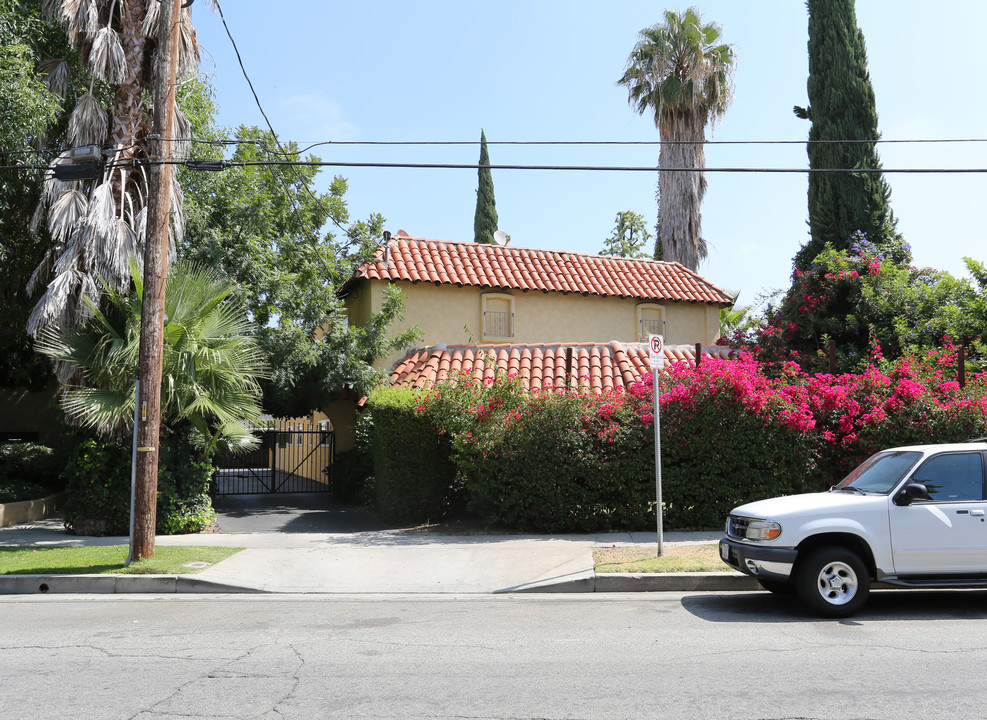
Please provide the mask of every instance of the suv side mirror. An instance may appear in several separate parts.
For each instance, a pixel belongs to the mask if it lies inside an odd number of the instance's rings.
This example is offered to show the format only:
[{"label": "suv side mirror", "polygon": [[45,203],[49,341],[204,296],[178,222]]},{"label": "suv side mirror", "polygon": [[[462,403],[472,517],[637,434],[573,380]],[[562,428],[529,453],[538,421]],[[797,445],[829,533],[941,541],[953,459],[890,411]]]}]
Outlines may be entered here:
[{"label": "suv side mirror", "polygon": [[909,482],[901,491],[895,495],[894,500],[895,504],[902,506],[906,506],[917,500],[930,500],[926,486],[920,483]]}]

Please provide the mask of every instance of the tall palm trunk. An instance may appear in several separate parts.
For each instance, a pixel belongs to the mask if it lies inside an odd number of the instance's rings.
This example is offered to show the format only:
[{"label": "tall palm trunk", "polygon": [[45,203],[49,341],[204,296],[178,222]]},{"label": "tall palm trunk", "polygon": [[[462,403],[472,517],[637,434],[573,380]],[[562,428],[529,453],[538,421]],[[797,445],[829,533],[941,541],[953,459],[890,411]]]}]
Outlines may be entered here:
[{"label": "tall palm trunk", "polygon": [[[702,237],[702,224],[701,207],[707,186],[705,176],[701,169],[705,167],[703,126],[692,112],[674,111],[665,114],[661,119],[659,130],[662,140],[659,159],[659,195],[670,200],[659,205],[659,239],[661,243],[663,260],[678,262],[690,269],[695,269],[707,256],[706,240]],[[700,168],[693,171],[680,168]]]}]

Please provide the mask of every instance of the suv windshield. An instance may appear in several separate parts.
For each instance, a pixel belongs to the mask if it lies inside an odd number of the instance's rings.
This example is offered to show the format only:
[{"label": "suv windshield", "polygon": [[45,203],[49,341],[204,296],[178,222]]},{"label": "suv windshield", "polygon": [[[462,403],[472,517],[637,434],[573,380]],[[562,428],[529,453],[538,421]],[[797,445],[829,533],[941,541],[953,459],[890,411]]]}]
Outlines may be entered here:
[{"label": "suv windshield", "polygon": [[921,457],[922,453],[915,451],[886,451],[875,454],[862,463],[833,489],[837,490],[851,488],[866,492],[888,494]]}]

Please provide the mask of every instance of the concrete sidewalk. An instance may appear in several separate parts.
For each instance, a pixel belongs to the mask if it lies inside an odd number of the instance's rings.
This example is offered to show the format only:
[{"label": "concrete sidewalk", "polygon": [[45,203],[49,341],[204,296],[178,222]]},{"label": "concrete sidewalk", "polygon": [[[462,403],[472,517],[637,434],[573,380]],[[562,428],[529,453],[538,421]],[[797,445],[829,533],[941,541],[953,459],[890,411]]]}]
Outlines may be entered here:
[{"label": "concrete sidewalk", "polygon": [[[538,592],[599,592],[745,590],[759,587],[752,578],[727,570],[717,573],[641,574],[595,574],[591,548],[616,545],[656,546],[656,533],[612,533],[593,535],[536,536],[453,536],[403,530],[369,530],[342,533],[268,532],[201,534],[157,537],[157,545],[211,545],[246,548],[240,553],[195,575],[0,575],[0,594],[23,593],[325,593],[476,594]],[[55,546],[128,545],[127,537],[98,538],[67,535],[57,518],[0,529],[0,546],[50,547]],[[665,533],[665,543],[710,542],[720,538],[714,533]]]}]

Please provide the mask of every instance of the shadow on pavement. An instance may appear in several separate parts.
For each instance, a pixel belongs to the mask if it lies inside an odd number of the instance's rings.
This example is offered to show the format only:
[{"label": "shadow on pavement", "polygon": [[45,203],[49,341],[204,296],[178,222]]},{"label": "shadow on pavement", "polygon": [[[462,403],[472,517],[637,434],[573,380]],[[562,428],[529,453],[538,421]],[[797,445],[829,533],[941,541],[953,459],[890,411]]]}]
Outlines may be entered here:
[{"label": "shadow on pavement", "polygon": [[683,597],[681,602],[684,609],[697,617],[711,622],[795,623],[815,622],[851,625],[879,621],[925,621],[941,619],[963,619],[980,620],[987,619],[987,592],[979,590],[885,590],[872,591],[865,608],[852,617],[840,620],[816,617],[803,607],[796,596],[779,596],[766,592],[748,592],[732,594],[699,594]]},{"label": "shadow on pavement", "polygon": [[212,502],[217,514],[217,525],[223,533],[354,533],[384,530],[384,526],[369,512],[340,503],[328,493],[294,493],[290,494],[269,494],[217,496]]}]

